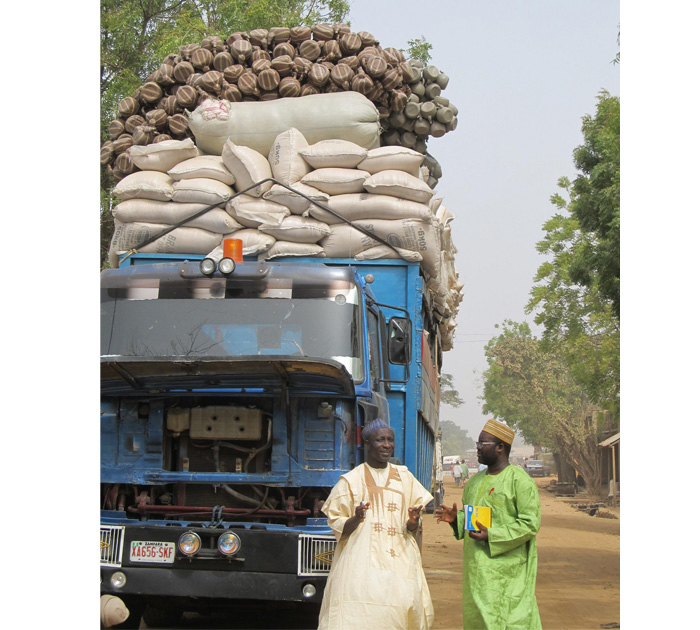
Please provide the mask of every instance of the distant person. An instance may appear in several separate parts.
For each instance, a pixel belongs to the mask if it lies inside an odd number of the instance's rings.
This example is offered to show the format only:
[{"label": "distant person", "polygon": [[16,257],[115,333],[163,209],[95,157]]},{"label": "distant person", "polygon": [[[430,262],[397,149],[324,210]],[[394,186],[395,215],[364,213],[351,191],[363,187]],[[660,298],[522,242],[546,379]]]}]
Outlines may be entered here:
[{"label": "distant person", "polygon": [[491,528],[477,522],[478,531],[469,531],[465,538],[465,511],[457,511],[457,503],[450,508],[443,504],[435,510],[437,521],[450,523],[456,538],[464,540],[463,585],[463,622],[465,630],[542,630],[535,594],[537,563],[536,535],[540,526],[540,505],[537,487],[525,471],[509,464],[509,455],[515,432],[505,425],[490,419],[480,434],[476,444],[478,461],[487,468],[477,473],[464,485],[463,504],[491,507]]},{"label": "distant person", "polygon": [[323,597],[318,630],[428,630],[433,626],[434,611],[415,536],[419,530],[421,509],[434,498],[404,466],[390,463],[394,450],[394,432],[381,418],[368,424],[362,431],[362,437],[367,447],[367,461],[342,476],[332,490],[322,509],[328,518],[328,523],[338,541]]},{"label": "distant person", "polygon": [[461,486],[461,478],[462,472],[461,467],[459,461],[453,465],[452,470],[452,471],[456,486]]},{"label": "distant person", "polygon": [[468,466],[465,461],[466,460],[462,459],[460,465],[462,475],[461,479],[464,484],[469,477],[469,471]]}]

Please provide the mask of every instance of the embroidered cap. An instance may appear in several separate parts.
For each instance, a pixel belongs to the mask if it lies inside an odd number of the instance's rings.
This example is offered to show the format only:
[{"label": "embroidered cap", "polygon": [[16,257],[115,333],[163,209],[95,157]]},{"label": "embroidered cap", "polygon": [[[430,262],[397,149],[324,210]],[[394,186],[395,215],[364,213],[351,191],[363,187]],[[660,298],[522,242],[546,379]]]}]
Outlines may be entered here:
[{"label": "embroidered cap", "polygon": [[483,428],[484,431],[511,445],[512,445],[515,435],[515,431],[508,427],[508,426],[493,419],[488,420]]},{"label": "embroidered cap", "polygon": [[371,434],[377,430],[386,428],[390,428],[388,424],[381,418],[377,418],[365,426],[362,430],[361,435],[363,440],[367,440]]}]

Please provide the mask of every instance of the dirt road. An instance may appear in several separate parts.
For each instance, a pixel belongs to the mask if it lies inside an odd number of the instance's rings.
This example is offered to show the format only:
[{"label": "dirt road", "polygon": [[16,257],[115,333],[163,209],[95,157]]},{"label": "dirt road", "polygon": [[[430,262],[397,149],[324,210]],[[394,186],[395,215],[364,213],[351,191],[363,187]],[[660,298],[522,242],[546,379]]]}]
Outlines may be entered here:
[{"label": "dirt road", "polygon": [[[573,499],[558,497],[544,489],[555,477],[535,480],[540,488],[542,523],[538,538],[538,571],[536,591],[542,624],[545,630],[595,630],[619,624],[620,578],[620,531],[619,508],[605,508],[601,511],[619,518],[592,517],[572,506],[573,502],[584,503],[590,500],[582,494]],[[462,542],[454,539],[449,526],[443,523],[437,524],[433,516],[426,515],[424,519],[423,542],[423,563],[435,610],[434,630],[458,630],[462,628],[461,596],[462,590]],[[446,504],[456,503],[461,508],[461,489],[455,487],[451,476],[445,476]]]}]

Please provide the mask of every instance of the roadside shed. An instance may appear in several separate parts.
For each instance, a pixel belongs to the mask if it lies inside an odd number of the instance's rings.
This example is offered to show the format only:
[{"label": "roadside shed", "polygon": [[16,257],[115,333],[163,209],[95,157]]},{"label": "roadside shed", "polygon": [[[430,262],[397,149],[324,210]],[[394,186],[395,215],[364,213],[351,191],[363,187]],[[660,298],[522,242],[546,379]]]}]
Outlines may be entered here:
[{"label": "roadside shed", "polygon": [[612,505],[617,505],[618,498],[620,495],[620,431],[599,443],[599,447],[603,450],[601,461],[601,479],[607,480],[608,490],[608,497],[611,499]]}]

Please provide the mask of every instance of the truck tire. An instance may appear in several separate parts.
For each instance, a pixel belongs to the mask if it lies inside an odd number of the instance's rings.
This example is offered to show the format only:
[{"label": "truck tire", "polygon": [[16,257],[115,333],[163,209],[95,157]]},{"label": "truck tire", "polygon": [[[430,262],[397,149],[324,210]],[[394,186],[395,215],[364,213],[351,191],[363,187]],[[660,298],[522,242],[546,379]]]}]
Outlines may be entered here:
[{"label": "truck tire", "polygon": [[175,626],[180,622],[183,612],[180,608],[165,608],[153,606],[148,604],[143,612],[143,620],[150,628],[162,628]]}]

